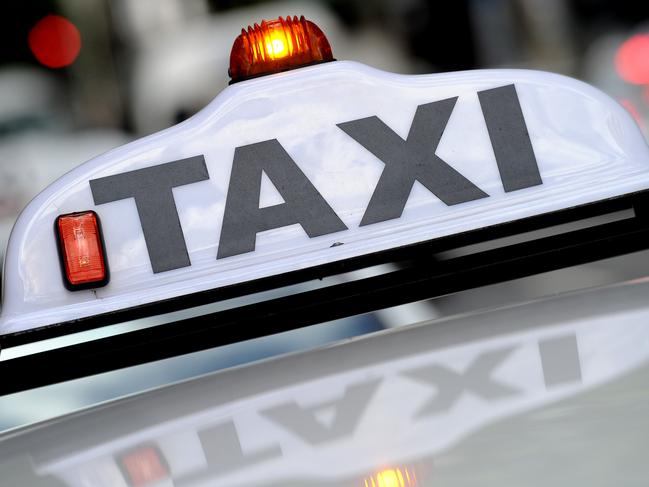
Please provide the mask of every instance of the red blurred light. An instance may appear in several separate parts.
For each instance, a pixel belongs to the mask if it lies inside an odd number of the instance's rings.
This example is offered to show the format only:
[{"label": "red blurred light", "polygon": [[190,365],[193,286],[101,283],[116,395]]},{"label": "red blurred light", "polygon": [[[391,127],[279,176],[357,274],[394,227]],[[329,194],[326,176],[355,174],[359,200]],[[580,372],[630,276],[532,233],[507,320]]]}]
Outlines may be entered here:
[{"label": "red blurred light", "polygon": [[616,55],[615,62],[617,71],[620,77],[626,81],[633,84],[649,84],[649,34],[638,34],[633,36],[623,43],[618,50]]},{"label": "red blurred light", "polygon": [[307,65],[334,60],[330,44],[324,34],[318,26],[302,17],[293,16],[269,21],[262,21],[261,25],[255,24],[246,30],[242,29],[241,34],[236,38],[231,51],[229,75],[234,82],[261,75],[275,73]]},{"label": "red blurred light", "polygon": [[150,446],[145,446],[131,452],[121,457],[120,459],[122,470],[128,478],[129,484],[134,487],[142,487],[159,481],[169,476],[169,470],[164,460],[161,456],[157,448]]},{"label": "red blurred light", "polygon": [[108,276],[98,219],[97,215],[92,211],[59,216],[56,221],[60,249],[66,281],[71,289],[76,289],[80,286],[93,286],[98,287],[107,283]]},{"label": "red blurred light", "polygon": [[71,64],[76,60],[81,48],[81,37],[79,31],[75,25],[65,18],[57,15],[48,15],[35,24],[29,33],[28,38],[29,47],[34,55],[41,64],[51,68],[59,68],[67,66]]}]

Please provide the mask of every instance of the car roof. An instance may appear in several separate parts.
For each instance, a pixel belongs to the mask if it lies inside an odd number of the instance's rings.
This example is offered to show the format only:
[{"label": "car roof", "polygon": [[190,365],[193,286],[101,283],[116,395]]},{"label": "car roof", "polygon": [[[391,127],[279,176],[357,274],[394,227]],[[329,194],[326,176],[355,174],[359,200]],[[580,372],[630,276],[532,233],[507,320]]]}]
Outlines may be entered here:
[{"label": "car roof", "polygon": [[[359,337],[314,350],[283,356],[218,372],[109,403],[0,435],[0,458],[30,458],[38,475],[65,477],[93,462],[116,463],[122,454],[142,445],[157,445],[166,456],[173,456],[172,449],[195,443],[202,448],[205,464],[190,472],[171,469],[176,485],[199,483],[218,477],[223,485],[299,485],[307,479],[316,479],[324,485],[354,485],[386,465],[406,465],[419,470],[423,485],[441,457],[451,462],[460,451],[459,464],[471,474],[443,465],[449,479],[460,484],[483,470],[503,480],[502,468],[481,461],[481,454],[503,461],[521,438],[542,437],[538,445],[525,444],[526,453],[560,468],[571,486],[585,477],[570,468],[585,455],[622,464],[637,461],[636,455],[617,458],[587,441],[598,436],[590,428],[599,420],[611,434],[627,435],[637,442],[643,424],[629,416],[615,428],[615,414],[646,409],[648,398],[635,388],[649,381],[649,370],[645,365],[649,355],[648,304],[649,281],[643,280],[626,284],[562,295],[524,304],[433,321]],[[206,434],[231,423],[241,451],[270,451],[274,454],[231,471],[209,468],[212,455]],[[555,478],[555,470],[542,471],[529,458],[506,469],[521,475],[534,471],[543,479]],[[568,438],[570,462],[557,458],[551,438]],[[633,465],[633,476],[643,470],[643,463]],[[604,391],[616,389],[615,397]]]}]

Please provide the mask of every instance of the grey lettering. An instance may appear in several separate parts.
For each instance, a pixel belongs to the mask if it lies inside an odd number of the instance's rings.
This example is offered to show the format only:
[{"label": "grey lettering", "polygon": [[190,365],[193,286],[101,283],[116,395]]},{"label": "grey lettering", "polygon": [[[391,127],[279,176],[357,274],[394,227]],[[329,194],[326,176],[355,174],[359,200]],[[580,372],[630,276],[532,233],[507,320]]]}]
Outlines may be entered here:
[{"label": "grey lettering", "polygon": [[581,370],[578,346],[576,335],[572,334],[567,336],[558,337],[546,339],[539,342],[539,349],[545,384],[548,387],[575,382],[581,382]]},{"label": "grey lettering", "polygon": [[504,189],[508,192],[543,184],[516,90],[514,84],[478,92],[479,99],[496,159]]},{"label": "grey lettering", "polygon": [[460,398],[466,391],[484,399],[491,400],[513,396],[519,393],[517,389],[505,384],[495,381],[491,376],[495,369],[503,363],[513,352],[514,348],[505,349],[485,352],[476,358],[467,368],[464,372],[459,372],[441,365],[435,364],[419,368],[405,373],[406,376],[417,381],[434,386],[436,390],[435,396],[430,400],[417,412],[416,417],[430,416],[449,410]]},{"label": "grey lettering", "polygon": [[339,127],[383,162],[385,166],[360,224],[362,226],[401,217],[415,181],[418,181],[449,206],[487,197],[485,193],[435,154],[436,150],[457,100],[456,97],[418,106],[407,138],[405,141],[376,116],[339,124]]},{"label": "grey lettering", "polygon": [[153,271],[157,273],[189,266],[190,262],[178,214],[173,195],[172,188],[209,179],[203,155],[96,179],[89,181],[95,204],[99,205],[129,198],[134,198]]},{"label": "grey lettering", "polygon": [[241,469],[281,456],[282,452],[279,446],[272,447],[250,454],[244,454],[240,442],[235,425],[231,420],[229,422],[215,426],[199,432],[199,436],[210,470],[221,474]]},{"label": "grey lettering", "polygon": [[[310,238],[348,229],[345,225],[276,139],[262,142],[236,148],[233,163],[217,257],[219,259],[254,251],[258,232],[299,223]],[[259,208],[262,171],[268,176],[284,199],[284,203],[268,207]]]},{"label": "grey lettering", "polygon": [[[293,433],[311,445],[318,445],[351,436],[354,432],[380,383],[378,380],[350,386],[346,391],[342,398],[324,403],[311,407],[302,407],[295,402],[291,402],[276,406],[262,412],[264,416],[289,431]],[[317,418],[317,412],[331,407],[334,411],[333,422],[329,425],[322,424]]]}]

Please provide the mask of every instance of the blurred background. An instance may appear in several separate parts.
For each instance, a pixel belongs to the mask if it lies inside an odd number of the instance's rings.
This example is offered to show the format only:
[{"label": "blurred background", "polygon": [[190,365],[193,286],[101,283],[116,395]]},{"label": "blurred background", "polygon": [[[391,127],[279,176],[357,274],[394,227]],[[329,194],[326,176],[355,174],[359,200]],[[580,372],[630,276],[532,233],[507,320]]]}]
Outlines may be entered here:
[{"label": "blurred background", "polygon": [[[242,28],[255,21],[289,15],[304,15],[319,25],[328,36],[337,59],[351,59],[389,71],[413,74],[485,68],[530,68],[557,72],[584,80],[607,92],[628,110],[649,138],[649,2],[630,0],[344,0],[283,1],[223,0],[27,0],[2,3],[0,38],[0,247],[2,253],[15,218],[28,201],[53,180],[77,165],[109,149],[177,123],[201,109],[228,84],[227,70],[231,44]],[[649,276],[649,260],[646,252],[618,258],[474,290],[359,317],[322,327],[199,354],[200,358],[181,358],[16,395],[0,398],[0,429],[50,417],[85,405],[212,370],[361,333],[490,306],[503,305],[555,293]]]},{"label": "blurred background", "polygon": [[178,123],[203,107],[228,84],[227,70],[231,45],[241,28],[264,18],[303,14],[320,25],[328,36],[337,58],[355,60],[386,70],[402,73],[429,73],[482,68],[516,67],[548,70],[580,78],[608,92],[632,113],[647,135],[649,126],[649,2],[626,0],[382,0],[259,1],[247,0],[27,0],[19,2],[3,2],[0,35],[0,245],[2,249],[17,213],[42,188],[67,170],[110,148]]}]

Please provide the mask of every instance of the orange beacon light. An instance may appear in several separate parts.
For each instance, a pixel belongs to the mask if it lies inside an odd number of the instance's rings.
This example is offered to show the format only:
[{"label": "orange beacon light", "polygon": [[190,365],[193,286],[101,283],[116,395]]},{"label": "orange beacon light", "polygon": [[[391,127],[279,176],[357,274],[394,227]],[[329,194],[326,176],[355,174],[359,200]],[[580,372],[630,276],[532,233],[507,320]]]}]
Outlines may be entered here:
[{"label": "orange beacon light", "polygon": [[325,35],[318,26],[302,17],[289,17],[285,19],[281,17],[275,20],[261,22],[261,25],[255,24],[242,32],[235,40],[231,52],[229,73],[232,83],[263,75],[276,73],[296,68],[330,61],[334,60],[331,47]]}]

